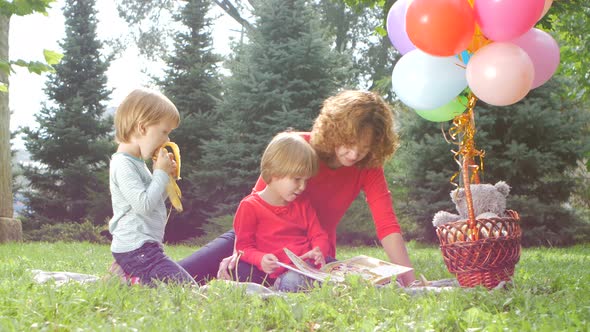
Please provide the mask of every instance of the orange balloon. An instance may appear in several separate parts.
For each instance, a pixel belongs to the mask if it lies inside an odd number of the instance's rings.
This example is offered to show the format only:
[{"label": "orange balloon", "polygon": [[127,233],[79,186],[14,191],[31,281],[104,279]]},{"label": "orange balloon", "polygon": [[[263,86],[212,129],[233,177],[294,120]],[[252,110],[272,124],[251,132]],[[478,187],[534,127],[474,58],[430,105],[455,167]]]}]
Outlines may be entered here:
[{"label": "orange balloon", "polygon": [[474,13],[468,1],[462,0],[415,0],[409,5],[406,16],[406,30],[410,39],[416,47],[427,53],[437,56],[451,56],[459,53],[467,48],[472,40],[475,29],[475,22]]}]

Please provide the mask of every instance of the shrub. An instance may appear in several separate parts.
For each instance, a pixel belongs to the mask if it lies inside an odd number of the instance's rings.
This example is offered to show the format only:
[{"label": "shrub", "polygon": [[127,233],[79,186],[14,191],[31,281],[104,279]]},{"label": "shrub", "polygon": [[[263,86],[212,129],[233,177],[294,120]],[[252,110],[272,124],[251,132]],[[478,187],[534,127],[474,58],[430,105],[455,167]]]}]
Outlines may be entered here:
[{"label": "shrub", "polygon": [[232,229],[233,229],[233,223],[234,215],[222,215],[222,216],[211,218],[202,227],[203,231],[203,235],[198,237],[193,237],[186,240],[182,241],[183,244],[193,246],[202,246],[208,243],[222,234]]},{"label": "shrub", "polygon": [[340,245],[344,244],[353,246],[366,245],[373,245],[378,242],[375,231],[374,222],[364,195],[361,193],[353,202],[342,219],[337,230],[337,244]]},{"label": "shrub", "polygon": [[103,228],[92,224],[88,219],[82,223],[60,223],[52,225],[46,224],[39,229],[28,231],[24,233],[24,240],[27,241],[62,242],[86,242],[106,244],[110,242],[99,233],[103,230]]}]

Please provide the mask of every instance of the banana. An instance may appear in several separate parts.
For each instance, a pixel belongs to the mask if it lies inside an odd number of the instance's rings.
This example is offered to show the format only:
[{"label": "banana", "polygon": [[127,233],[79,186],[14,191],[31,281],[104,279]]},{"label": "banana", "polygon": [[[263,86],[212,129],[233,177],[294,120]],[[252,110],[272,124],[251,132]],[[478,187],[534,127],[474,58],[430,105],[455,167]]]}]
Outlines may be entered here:
[{"label": "banana", "polygon": [[180,189],[176,181],[177,180],[181,179],[180,175],[181,163],[181,159],[180,150],[177,144],[173,142],[167,142],[160,148],[165,148],[170,147],[174,156],[177,165],[175,177],[170,177],[169,183],[167,184],[166,189],[168,195],[171,203],[174,208],[179,212],[183,212],[183,207],[181,201],[182,194]]}]

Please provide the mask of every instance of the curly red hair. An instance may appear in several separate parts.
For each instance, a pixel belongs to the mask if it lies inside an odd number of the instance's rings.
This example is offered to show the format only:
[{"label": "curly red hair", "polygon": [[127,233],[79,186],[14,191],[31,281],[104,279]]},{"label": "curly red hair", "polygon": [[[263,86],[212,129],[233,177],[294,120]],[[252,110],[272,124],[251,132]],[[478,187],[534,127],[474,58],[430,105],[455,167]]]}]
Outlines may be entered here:
[{"label": "curly red hair", "polygon": [[358,162],[357,166],[364,168],[381,167],[394,153],[398,147],[399,139],[394,130],[394,118],[392,109],[380,96],[372,92],[353,90],[346,90],[325,100],[319,115],[314,122],[310,142],[322,160],[327,161],[335,157],[335,151],[337,147],[344,146],[348,147],[355,146],[366,129],[373,129],[373,140],[370,151],[364,159]]}]

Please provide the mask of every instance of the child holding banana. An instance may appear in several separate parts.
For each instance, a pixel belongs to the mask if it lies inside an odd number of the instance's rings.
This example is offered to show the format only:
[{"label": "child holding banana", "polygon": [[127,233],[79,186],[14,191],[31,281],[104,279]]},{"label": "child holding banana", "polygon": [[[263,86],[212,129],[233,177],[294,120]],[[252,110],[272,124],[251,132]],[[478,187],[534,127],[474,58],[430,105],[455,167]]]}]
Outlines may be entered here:
[{"label": "child holding banana", "polygon": [[[126,274],[139,278],[141,284],[153,285],[157,281],[195,284],[193,278],[179,265],[164,254],[162,241],[167,220],[165,198],[179,193],[173,179],[178,178],[180,166],[162,146],[169,145],[169,134],[179,125],[180,119],[178,110],[168,98],[157,92],[146,89],[136,89],[128,95],[117,109],[114,120],[118,147],[117,152],[112,156],[110,164],[110,188],[113,212],[113,217],[109,223],[109,230],[112,235],[111,250],[116,262]],[[154,158],[152,174],[148,169],[145,160]],[[174,204],[178,210],[179,198],[174,196]]]}]

